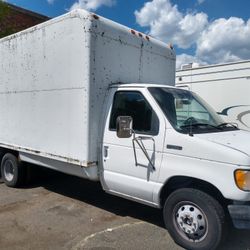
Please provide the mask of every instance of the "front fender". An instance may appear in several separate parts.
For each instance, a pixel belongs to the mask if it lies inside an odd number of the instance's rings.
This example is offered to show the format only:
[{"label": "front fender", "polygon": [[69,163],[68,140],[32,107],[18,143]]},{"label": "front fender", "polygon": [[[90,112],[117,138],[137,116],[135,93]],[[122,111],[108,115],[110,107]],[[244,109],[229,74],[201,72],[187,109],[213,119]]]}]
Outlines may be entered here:
[{"label": "front fender", "polygon": [[230,164],[212,161],[189,157],[166,153],[164,153],[163,158],[162,166],[160,172],[159,178],[159,182],[162,183],[162,188],[173,176],[182,176],[194,178],[199,179],[208,183],[209,183],[219,190],[225,199],[240,201],[250,201],[250,192],[246,192],[241,190],[236,186],[234,178],[234,171],[239,168],[247,168]]}]

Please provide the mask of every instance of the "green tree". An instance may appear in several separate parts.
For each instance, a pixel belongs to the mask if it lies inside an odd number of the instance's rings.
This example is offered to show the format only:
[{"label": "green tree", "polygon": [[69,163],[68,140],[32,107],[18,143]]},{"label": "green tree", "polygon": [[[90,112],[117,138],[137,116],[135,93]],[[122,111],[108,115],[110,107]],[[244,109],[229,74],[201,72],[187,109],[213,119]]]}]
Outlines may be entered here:
[{"label": "green tree", "polygon": [[7,36],[16,32],[15,25],[11,24],[11,23],[6,21],[11,15],[11,10],[8,5],[0,0],[0,38]]}]

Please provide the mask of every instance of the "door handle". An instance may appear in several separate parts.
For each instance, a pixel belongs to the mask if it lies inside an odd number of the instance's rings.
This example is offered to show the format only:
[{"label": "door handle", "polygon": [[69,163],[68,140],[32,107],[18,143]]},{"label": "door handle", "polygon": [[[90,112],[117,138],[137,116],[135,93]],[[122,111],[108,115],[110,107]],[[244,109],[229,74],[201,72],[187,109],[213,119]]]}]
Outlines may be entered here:
[{"label": "door handle", "polygon": [[104,146],[103,150],[103,154],[104,160],[105,162],[108,158],[109,152],[109,146]]}]

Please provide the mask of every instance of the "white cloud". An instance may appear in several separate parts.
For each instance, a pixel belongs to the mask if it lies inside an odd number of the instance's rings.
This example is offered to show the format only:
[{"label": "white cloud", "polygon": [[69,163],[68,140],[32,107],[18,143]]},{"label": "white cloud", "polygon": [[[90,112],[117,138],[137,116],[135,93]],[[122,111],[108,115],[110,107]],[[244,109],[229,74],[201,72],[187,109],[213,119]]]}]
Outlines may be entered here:
[{"label": "white cloud", "polygon": [[228,19],[221,18],[216,20],[212,22],[206,30],[204,30],[197,43],[197,49],[196,53],[198,57],[203,58],[208,61],[217,63],[221,62],[226,62],[250,58],[250,19],[246,22],[240,18],[232,17]]},{"label": "white cloud", "polygon": [[205,2],[205,0],[197,0],[197,2],[199,5]]},{"label": "white cloud", "polygon": [[149,27],[150,29],[149,33],[153,36],[166,42],[171,42],[175,44],[180,48],[187,48],[194,44],[208,23],[207,16],[205,13],[188,13],[185,15],[179,11],[177,5],[172,5],[169,0],[155,0],[146,3],[139,11],[135,11],[135,14],[137,23],[143,27]]},{"label": "white cloud", "polygon": [[[177,68],[182,64],[193,62],[197,62],[203,64],[207,63],[211,64],[227,62],[246,59],[250,59],[250,18],[247,22],[240,18],[235,17],[227,18],[229,19],[222,18],[209,22],[207,14],[202,12],[183,13],[178,10],[178,6],[171,4],[170,0],[153,0],[145,3],[143,7],[139,10],[135,11],[136,20],[139,25],[149,28],[149,34],[161,40],[174,43],[178,47],[184,49],[192,48],[196,53],[193,55],[182,54],[177,57]],[[206,0],[197,0],[197,3],[200,4]]]},{"label": "white cloud", "polygon": [[47,0],[48,3],[52,5],[55,1],[56,0]]},{"label": "white cloud", "polygon": [[184,54],[177,55],[176,60],[176,69],[180,69],[182,65],[187,64],[188,64],[192,63],[194,68],[195,65],[196,66],[206,65],[208,64],[204,61],[202,61],[202,60],[195,56],[190,55],[183,53]]},{"label": "white cloud", "polygon": [[72,10],[80,8],[88,10],[95,10],[101,7],[102,6],[106,6],[110,7],[114,5],[116,2],[116,0],[79,0],[73,4],[70,8],[70,10]]}]

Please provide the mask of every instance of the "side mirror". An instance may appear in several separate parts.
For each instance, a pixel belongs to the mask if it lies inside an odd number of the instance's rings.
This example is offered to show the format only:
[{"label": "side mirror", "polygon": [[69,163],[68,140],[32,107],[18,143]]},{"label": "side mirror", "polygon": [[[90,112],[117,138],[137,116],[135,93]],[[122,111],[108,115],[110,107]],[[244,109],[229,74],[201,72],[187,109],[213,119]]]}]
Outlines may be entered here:
[{"label": "side mirror", "polygon": [[117,136],[120,138],[130,138],[132,135],[132,125],[133,121],[132,117],[128,116],[118,116],[116,122],[116,128]]}]

